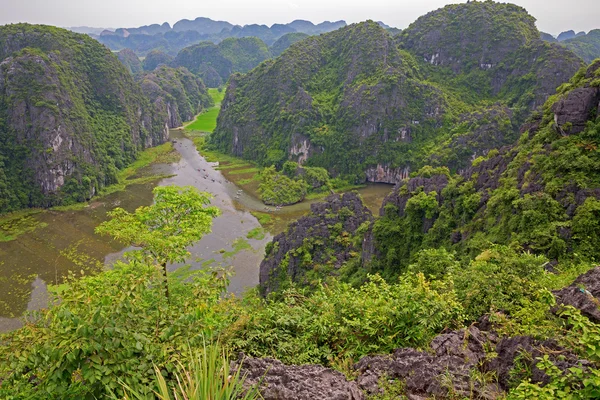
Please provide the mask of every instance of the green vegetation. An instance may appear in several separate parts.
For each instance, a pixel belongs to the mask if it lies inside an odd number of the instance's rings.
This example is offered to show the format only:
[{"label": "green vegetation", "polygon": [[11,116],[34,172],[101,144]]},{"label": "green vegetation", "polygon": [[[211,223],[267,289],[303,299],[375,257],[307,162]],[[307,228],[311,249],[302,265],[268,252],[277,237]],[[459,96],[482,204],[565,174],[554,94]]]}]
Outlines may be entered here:
[{"label": "green vegetation", "polygon": [[144,58],[143,63],[143,71],[153,71],[160,65],[170,65],[174,58],[170,56],[159,50],[156,49],[149,52]]},{"label": "green vegetation", "polygon": [[[49,308],[28,314],[25,327],[0,337],[0,397],[8,399],[193,398],[209,399],[260,398],[254,387],[242,394],[243,375],[232,373],[229,355],[242,352],[250,357],[273,357],[287,364],[317,363],[340,371],[350,378],[360,373],[350,367],[365,355],[386,354],[408,347],[441,358],[434,336],[464,328],[465,353],[442,355],[461,360],[469,349],[470,327],[480,326],[482,359],[459,377],[505,390],[504,399],[594,399],[600,397],[600,325],[590,312],[559,305],[554,291],[572,284],[575,278],[591,270],[600,259],[600,119],[598,107],[600,61],[580,70],[528,118],[518,139],[517,129],[559,76],[578,64],[573,55],[557,45],[541,43],[532,17],[519,7],[487,1],[448,6],[418,20],[394,39],[376,23],[367,22],[293,45],[276,60],[264,62],[244,76],[234,75],[230,82],[227,106],[214,133],[205,137],[209,116],[185,131],[208,161],[218,161],[223,174],[259,194],[266,204],[292,204],[310,196],[321,196],[365,180],[367,168],[379,165],[416,170],[385,199],[380,217],[372,217],[359,201],[335,200],[336,208],[316,206],[311,216],[292,226],[266,247],[260,286],[240,298],[226,294],[229,272],[213,268],[214,260],[204,260],[202,272],[185,267],[167,274],[168,263],[184,263],[190,255],[186,249],[207,234],[220,210],[209,205],[210,195],[188,187],[156,187],[154,204],[130,213],[118,207],[96,231],[135,247],[116,268],[51,287]],[[65,183],[67,196],[57,202],[65,205],[115,183],[136,182],[135,169],[170,155],[170,144],[150,150],[128,167],[140,150],[129,137],[135,110],[104,93],[81,93],[74,99],[77,126],[93,127],[77,139],[95,144],[99,165],[77,158],[85,176]],[[20,103],[57,113],[36,75],[50,64],[58,80],[75,77],[52,60],[71,48],[60,48],[60,54],[25,47],[0,68],[26,69],[14,98],[0,97],[0,206],[10,208],[23,201],[41,201],[41,194],[7,190],[16,178],[25,186],[34,170],[14,175],[12,155],[23,160],[31,151],[10,126],[18,126],[11,108]],[[263,42],[230,40],[220,46],[202,43],[183,53],[179,60],[194,63],[196,73],[208,76],[223,68],[248,68],[257,61],[249,48],[263,49]],[[503,358],[495,339],[523,338],[563,347],[558,351],[536,343],[537,367],[547,374],[543,384],[533,383],[532,355],[519,349],[506,385],[500,385],[501,377],[487,372],[487,362]],[[264,240],[265,230],[256,227],[219,252],[224,260],[253,248],[247,240]],[[36,227],[32,217],[14,225],[14,215],[0,219],[0,242]],[[383,376],[377,400],[404,398],[408,382]],[[596,313],[599,299],[580,283],[570,289]],[[60,254],[83,264],[92,262],[73,246]],[[265,228],[278,222],[275,215],[254,213]],[[32,29],[45,46],[45,37],[64,33]],[[584,364],[561,368],[571,358],[585,360]],[[3,30],[29,31],[28,26],[0,28],[0,44]],[[210,66],[194,57],[213,56]],[[223,94],[214,90],[209,93],[219,103]],[[102,68],[74,62],[74,68]],[[170,100],[189,102],[172,92]]]},{"label": "green vegetation", "polygon": [[[2,63],[3,89],[0,95],[0,209],[3,213],[29,207],[46,207],[58,205],[68,205],[87,200],[108,186],[118,182],[119,171],[134,161],[143,149],[164,142],[164,122],[152,114],[151,106],[127,70],[109,50],[90,37],[51,27],[22,24],[0,26],[0,42],[13,44],[0,49],[0,61],[7,61]],[[31,113],[23,113],[22,109],[30,109]]]},{"label": "green vegetation", "polygon": [[275,42],[271,47],[271,52],[275,58],[281,54],[294,43],[301,41],[309,37],[309,35],[304,33],[298,32],[289,33],[284,35]]},{"label": "green vegetation", "polygon": [[243,238],[238,238],[233,241],[232,246],[232,250],[230,251],[221,251],[224,260],[228,259],[233,257],[242,251],[248,250],[252,250],[252,246]]},{"label": "green vegetation", "polygon": [[[158,387],[157,395],[162,400],[180,399],[193,400],[252,400],[260,398],[257,389],[253,388],[246,391],[243,387],[244,377],[240,375],[240,369],[230,373],[230,361],[218,344],[204,345],[201,353],[197,352],[192,353],[189,366],[185,367],[179,364],[175,375],[178,384],[175,388],[171,388],[159,368],[155,367],[156,375],[156,382],[154,386]],[[135,392],[130,397],[138,399],[143,397],[143,393]],[[126,400],[131,398],[125,395]]]},{"label": "green vegetation", "polygon": [[442,285],[432,285],[421,276],[402,278],[398,283],[389,284],[377,276],[372,276],[369,281],[358,289],[336,282],[318,287],[314,293],[308,296],[300,290],[291,289],[280,294],[281,300],[264,302],[258,298],[249,297],[245,299],[245,310],[250,313],[241,316],[240,321],[225,336],[235,347],[243,349],[249,355],[261,357],[274,357],[286,363],[302,364],[307,363],[319,363],[325,365],[341,365],[346,358],[356,360],[363,355],[390,352],[399,347],[413,346],[418,347],[427,345],[435,333],[446,327],[456,327],[462,317],[462,309],[453,291]]},{"label": "green vegetation", "polygon": [[560,44],[566,47],[582,58],[586,63],[590,63],[600,57],[600,29],[595,29],[590,31],[587,35],[582,36],[560,42]]},{"label": "green vegetation", "polygon": [[208,87],[214,88],[223,86],[228,80],[230,75],[237,72],[246,73],[264,61],[271,58],[271,54],[266,44],[261,40],[255,37],[242,37],[240,38],[228,38],[215,45],[214,43],[205,41],[182,49],[171,64],[175,66],[182,66],[201,77]]},{"label": "green vegetation", "polygon": [[217,125],[217,119],[219,115],[221,103],[225,94],[221,89],[216,89],[210,88],[208,92],[214,102],[214,106],[205,111],[196,117],[195,121],[189,124],[185,125],[185,131],[213,132]]},{"label": "green vegetation", "polygon": [[[278,58],[263,63],[245,75],[233,75],[228,88],[232,101],[219,117],[219,125],[209,140],[214,149],[253,161],[264,167],[275,165],[279,167],[287,160],[308,160],[302,165],[324,168],[351,183],[363,183],[367,179],[366,172],[379,165],[390,168],[395,175],[404,170],[417,170],[425,165],[448,166],[453,172],[468,167],[471,157],[513,143],[518,137],[519,128],[531,110],[543,103],[556,87],[569,79],[582,64],[574,54],[558,45],[542,42],[533,19],[522,7],[488,1],[450,5],[420,18],[395,38],[373,21],[357,24],[317,37],[310,37],[289,48]],[[397,178],[383,177],[384,181],[396,183]]]},{"label": "green vegetation", "polygon": [[263,228],[259,227],[252,229],[247,235],[247,239],[263,240],[265,237],[265,232]]},{"label": "green vegetation", "polygon": [[[426,192],[420,186],[410,193],[406,185],[397,192],[406,204],[402,210],[390,203],[384,207],[384,216],[375,223],[374,233],[383,257],[374,268],[388,277],[397,275],[418,258],[419,250],[441,247],[457,252],[460,258],[472,258],[487,248],[491,243],[509,245],[516,248],[521,248],[559,260],[598,260],[600,255],[597,250],[598,227],[596,221],[598,214],[598,200],[582,194],[599,186],[600,180],[597,173],[600,163],[600,157],[596,145],[600,131],[600,123],[594,115],[581,133],[564,136],[554,122],[553,105],[577,88],[594,87],[600,80],[594,72],[599,64],[595,64],[588,69],[583,69],[567,84],[560,87],[557,94],[549,99],[545,106],[543,116],[537,116],[539,127],[537,131],[525,132],[516,146],[502,153],[491,153],[487,159],[475,160],[471,173],[451,176],[447,183],[436,187],[434,191]],[[452,242],[450,238],[459,236],[460,240]]]},{"label": "green vegetation", "polygon": [[134,75],[142,72],[143,70],[142,64],[140,60],[137,56],[132,50],[128,49],[124,49],[117,53],[117,56],[119,60],[127,69],[132,75]]},{"label": "green vegetation", "polygon": [[152,71],[139,75],[137,79],[145,95],[155,107],[155,115],[168,122],[169,128],[176,128],[182,125],[184,121],[192,120],[197,114],[215,105],[204,84],[200,79],[184,68],[173,68],[162,65]]},{"label": "green vegetation", "polygon": [[294,180],[281,173],[277,173],[274,166],[263,169],[260,176],[261,182],[259,189],[261,196],[261,200],[268,205],[290,205],[303,201],[307,192],[307,185],[305,181],[301,180]]},{"label": "green vegetation", "polygon": [[[212,219],[220,215],[220,210],[216,207],[210,205],[211,194],[198,192],[194,187],[180,187],[160,186],[153,189],[155,197],[153,205],[137,208],[133,214],[121,208],[116,208],[108,213],[109,220],[104,222],[97,227],[95,231],[100,234],[109,235],[129,246],[141,248],[140,253],[146,261],[162,267],[167,286],[167,264],[182,262],[190,255],[187,249],[192,243],[199,241],[203,236],[211,231]],[[167,298],[170,290],[165,286]]]},{"label": "green vegetation", "polygon": [[23,210],[7,214],[0,216],[0,242],[5,242],[14,240],[19,236],[27,233],[39,228],[46,226],[46,224],[40,222],[33,217],[36,214],[43,212],[39,209],[29,210]]}]

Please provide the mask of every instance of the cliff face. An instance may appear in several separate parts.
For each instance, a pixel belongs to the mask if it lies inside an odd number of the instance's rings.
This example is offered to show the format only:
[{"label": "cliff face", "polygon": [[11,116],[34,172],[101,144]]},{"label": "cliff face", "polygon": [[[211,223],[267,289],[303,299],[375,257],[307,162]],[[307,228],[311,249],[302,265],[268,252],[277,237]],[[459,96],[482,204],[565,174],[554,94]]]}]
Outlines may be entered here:
[{"label": "cliff face", "polygon": [[203,110],[212,105],[212,101],[202,81],[186,69],[182,67],[176,69],[162,65],[152,72],[146,73],[139,77],[139,82],[142,88],[144,94],[154,106],[154,113],[163,120],[167,121],[167,128],[175,128],[181,126],[184,121],[190,121]]},{"label": "cliff face", "polygon": [[25,207],[43,207],[88,199],[99,188],[116,181],[116,171],[134,160],[139,150],[165,142],[168,135],[164,123],[152,115],[150,106],[126,69],[110,51],[89,37],[53,27],[20,24],[0,27],[0,133],[0,156],[6,188],[0,194],[0,210],[8,211]]},{"label": "cliff face", "polygon": [[481,94],[505,100],[509,106],[519,105],[531,110],[543,104],[559,85],[569,80],[583,64],[575,55],[561,46],[543,41],[535,25],[535,19],[519,6],[492,2],[470,2],[472,3],[450,5],[421,17],[399,35],[400,46],[414,54],[418,59],[431,66],[432,79],[444,83],[434,75],[441,74],[446,78],[460,77],[459,81],[452,81],[451,85],[477,84],[483,87],[472,87]]},{"label": "cliff face", "polygon": [[[376,23],[370,22],[350,26],[318,37],[311,37],[293,45],[273,62],[266,63],[244,76],[235,76],[230,82],[216,131],[211,139],[221,150],[266,164],[279,164],[289,159],[327,168],[333,175],[344,175],[352,180],[397,183],[410,172],[429,164],[448,166],[454,171],[463,170],[474,159],[493,149],[514,143],[519,134],[518,128],[532,109],[539,108],[558,86],[567,81],[583,65],[579,58],[563,47],[542,41],[531,16],[521,7],[491,2],[473,2],[449,6],[423,16],[394,39]],[[280,154],[280,160],[268,155]]]}]

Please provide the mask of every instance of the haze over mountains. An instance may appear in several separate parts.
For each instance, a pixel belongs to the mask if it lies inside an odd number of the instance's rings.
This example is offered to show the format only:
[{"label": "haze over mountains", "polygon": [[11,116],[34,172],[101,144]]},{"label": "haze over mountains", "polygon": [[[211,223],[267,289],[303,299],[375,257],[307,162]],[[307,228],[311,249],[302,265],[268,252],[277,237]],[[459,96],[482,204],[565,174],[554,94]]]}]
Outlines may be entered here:
[{"label": "haze over mountains", "polygon": [[90,28],[70,28],[74,31],[89,34],[113,50],[120,50],[124,48],[129,48],[142,55],[152,49],[159,49],[174,56],[184,47],[203,41],[210,41],[216,43],[228,38],[256,37],[264,41],[267,45],[271,45],[284,35],[290,33],[302,33],[310,35],[315,35],[332,31],[347,25],[345,21],[330,22],[326,21],[315,25],[311,21],[298,20],[285,24],[274,24],[270,27],[263,25],[254,24],[242,26],[232,24],[225,21],[215,21],[209,18],[199,17],[194,20],[185,19],[176,23],[171,27],[169,23],[156,24],[134,28],[121,28],[114,30],[104,30],[98,33],[98,29]]}]

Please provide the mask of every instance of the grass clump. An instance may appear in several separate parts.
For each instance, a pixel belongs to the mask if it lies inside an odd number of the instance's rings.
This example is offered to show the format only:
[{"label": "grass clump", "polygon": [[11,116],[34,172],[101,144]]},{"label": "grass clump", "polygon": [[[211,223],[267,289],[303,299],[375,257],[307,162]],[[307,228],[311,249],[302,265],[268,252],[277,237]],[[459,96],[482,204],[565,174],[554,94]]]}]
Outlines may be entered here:
[{"label": "grass clump", "polygon": [[[155,366],[155,385],[158,389],[154,392],[160,400],[175,400],[179,399],[194,400],[252,400],[260,398],[257,388],[252,388],[245,392],[243,385],[245,377],[241,375],[241,369],[231,370],[229,360],[225,352],[218,343],[210,344],[205,343],[201,351],[195,351],[189,350],[191,361],[187,364],[178,363],[174,374],[176,383],[167,381],[162,374],[167,372]],[[124,399],[141,399],[145,398],[143,394],[132,391]],[[126,392],[130,389],[124,385]]]},{"label": "grass clump", "polygon": [[253,229],[246,235],[247,239],[263,240],[265,237],[265,232],[263,228],[259,227]]}]

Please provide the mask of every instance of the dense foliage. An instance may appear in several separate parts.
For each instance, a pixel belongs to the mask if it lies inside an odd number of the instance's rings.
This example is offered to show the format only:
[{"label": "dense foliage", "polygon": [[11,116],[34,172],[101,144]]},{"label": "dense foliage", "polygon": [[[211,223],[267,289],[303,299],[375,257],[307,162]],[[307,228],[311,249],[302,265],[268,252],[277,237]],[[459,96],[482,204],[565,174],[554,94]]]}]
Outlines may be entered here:
[{"label": "dense foliage", "polygon": [[[326,168],[333,176],[344,175],[351,180],[396,183],[409,170],[417,170],[425,164],[445,165],[454,170],[466,168],[473,156],[485,155],[491,149],[513,143],[517,137],[519,127],[531,110],[541,105],[557,86],[568,80],[582,64],[578,57],[559,45],[543,42],[531,16],[521,7],[487,1],[448,6],[423,16],[395,38],[374,22],[361,23],[296,43],[274,61],[264,63],[244,76],[234,76],[229,84],[217,129],[210,139],[220,150],[267,165],[292,160]],[[388,171],[381,177],[376,171],[383,167]]]},{"label": "dense foliage", "polygon": [[473,257],[493,243],[517,246],[545,255],[551,259],[580,258],[598,261],[598,200],[595,194],[600,184],[599,170],[600,158],[596,144],[600,134],[600,122],[594,111],[579,133],[567,134],[570,123],[562,127],[555,124],[554,108],[556,104],[583,90],[594,92],[599,83],[598,62],[588,68],[584,68],[567,84],[560,87],[557,95],[550,98],[544,108],[544,113],[521,138],[516,146],[473,161],[473,166],[462,174],[449,177],[419,175],[398,189],[384,208],[384,215],[375,225],[374,232],[382,257],[377,266],[393,275],[401,272],[411,261],[416,259],[420,249],[443,247],[457,251],[463,257]]},{"label": "dense foliage", "polygon": [[200,349],[217,328],[230,319],[228,301],[219,298],[227,283],[225,279],[201,275],[170,277],[170,299],[166,302],[163,288],[163,277],[160,269],[133,259],[129,264],[117,264],[115,269],[97,276],[74,280],[54,290],[57,301],[48,312],[31,317],[31,323],[21,330],[3,337],[1,343],[0,369],[3,381],[0,387],[0,397],[7,399],[33,398],[38,399],[86,399],[101,398],[113,392],[123,394],[122,382],[130,388],[147,394],[151,393],[155,366],[166,374],[176,372],[177,361],[186,363],[190,347]]},{"label": "dense foliage", "polygon": [[271,58],[271,54],[266,44],[258,38],[252,37],[244,38],[228,38],[216,45],[211,42],[204,42],[182,49],[172,63],[175,66],[181,66],[185,67],[192,72],[200,76],[209,87],[218,87],[223,85],[232,73],[239,72],[246,73],[263,61]]},{"label": "dense foliage", "polygon": [[331,181],[328,172],[324,168],[312,167],[301,167],[295,162],[288,161],[284,165],[279,173],[274,165],[265,168],[261,170],[259,180],[260,178],[259,192],[264,203],[270,205],[288,205],[297,203],[302,201],[308,193],[326,193],[331,191],[335,183]]},{"label": "dense foliage", "polygon": [[294,180],[281,173],[277,173],[274,166],[262,169],[260,176],[260,182],[259,191],[263,202],[268,205],[278,205],[278,206],[295,204],[303,200],[307,193],[307,184],[302,180]]},{"label": "dense foliage", "polygon": [[0,188],[0,211],[4,212],[27,207],[43,207],[86,200],[103,187],[116,182],[118,170],[132,162],[143,148],[162,143],[165,139],[165,122],[153,115],[149,104],[127,70],[110,51],[89,37],[53,27],[18,24],[0,27],[0,110]]},{"label": "dense foliage", "polygon": [[141,74],[136,79],[141,86],[143,92],[153,105],[155,113],[165,120],[170,128],[180,127],[183,122],[192,120],[196,115],[214,105],[212,100],[203,82],[184,67],[173,68],[162,65],[152,71]]}]

